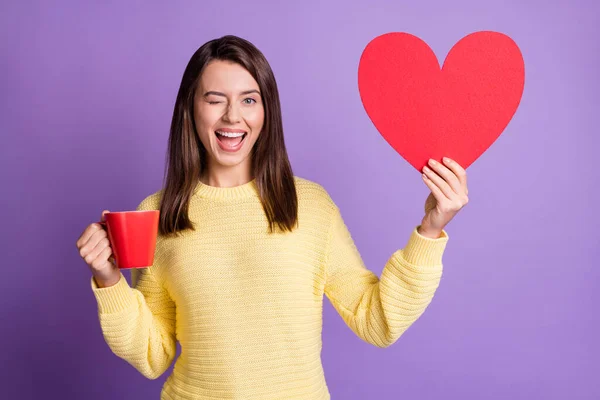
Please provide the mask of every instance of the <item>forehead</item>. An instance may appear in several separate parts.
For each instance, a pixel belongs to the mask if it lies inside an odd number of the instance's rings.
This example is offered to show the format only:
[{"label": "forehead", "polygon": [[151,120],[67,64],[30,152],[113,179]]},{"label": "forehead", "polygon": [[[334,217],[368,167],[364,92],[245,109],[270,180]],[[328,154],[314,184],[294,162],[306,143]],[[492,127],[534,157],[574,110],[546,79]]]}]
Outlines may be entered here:
[{"label": "forehead", "polygon": [[205,68],[199,82],[200,87],[204,90],[216,90],[224,92],[234,92],[243,91],[251,89],[259,89],[259,85],[249,72],[245,68],[239,64],[227,61],[217,60],[212,60]]}]

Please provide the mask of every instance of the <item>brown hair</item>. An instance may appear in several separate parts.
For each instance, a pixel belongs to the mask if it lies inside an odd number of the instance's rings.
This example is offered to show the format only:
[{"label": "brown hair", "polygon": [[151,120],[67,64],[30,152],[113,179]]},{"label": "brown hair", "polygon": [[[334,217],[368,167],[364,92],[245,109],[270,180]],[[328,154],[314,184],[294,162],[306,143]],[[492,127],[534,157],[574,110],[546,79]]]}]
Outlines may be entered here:
[{"label": "brown hair", "polygon": [[200,177],[207,167],[206,151],[197,134],[194,121],[194,97],[201,74],[210,61],[217,60],[230,61],[240,64],[252,75],[259,85],[265,113],[263,129],[250,153],[252,174],[255,179],[261,203],[269,223],[269,231],[273,232],[276,224],[280,229],[292,231],[297,222],[298,202],[293,173],[288,158],[284,142],[282,120],[279,96],[276,81],[270,66],[263,54],[249,41],[232,35],[228,35],[210,41],[201,46],[191,57],[184,72],[176,100],[171,124],[167,155],[164,188],[160,206],[159,233],[170,235],[187,229],[196,230],[188,215],[189,202]]}]

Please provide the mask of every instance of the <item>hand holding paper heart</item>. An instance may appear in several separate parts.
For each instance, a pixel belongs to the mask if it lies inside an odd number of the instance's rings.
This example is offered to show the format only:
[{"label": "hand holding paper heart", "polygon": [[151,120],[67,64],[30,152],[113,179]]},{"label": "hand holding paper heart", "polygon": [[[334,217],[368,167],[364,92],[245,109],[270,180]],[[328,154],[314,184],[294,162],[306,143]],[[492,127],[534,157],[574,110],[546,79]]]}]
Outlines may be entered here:
[{"label": "hand holding paper heart", "polygon": [[422,235],[432,238],[438,238],[444,228],[452,219],[468,202],[467,175],[465,169],[455,161],[448,158],[444,157],[441,164],[432,159],[428,163],[429,166],[424,167],[423,179],[425,184],[432,190],[425,203],[425,216],[422,221],[418,231]]},{"label": "hand holding paper heart", "polygon": [[421,171],[430,157],[441,163],[443,155],[452,158],[466,169],[482,154],[486,151],[505,129],[518,107],[524,87],[524,63],[520,50],[512,39],[498,32],[484,31],[469,34],[453,46],[445,60],[441,69],[435,54],[423,40],[407,33],[389,33],[376,37],[365,48],[361,57],[358,70],[358,81],[361,100],[368,115],[379,132],[390,145],[417,170]]}]

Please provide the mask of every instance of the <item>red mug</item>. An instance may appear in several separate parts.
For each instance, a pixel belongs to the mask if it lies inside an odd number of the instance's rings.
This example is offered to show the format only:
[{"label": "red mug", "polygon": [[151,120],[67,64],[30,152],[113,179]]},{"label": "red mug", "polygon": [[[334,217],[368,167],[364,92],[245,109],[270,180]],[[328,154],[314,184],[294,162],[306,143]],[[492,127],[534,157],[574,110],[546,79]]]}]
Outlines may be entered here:
[{"label": "red mug", "polygon": [[108,212],[104,214],[105,221],[98,222],[107,230],[109,239],[116,265],[119,269],[144,268],[152,266],[154,262],[154,257],[158,232],[159,214],[159,210],[142,210],[140,211]]}]

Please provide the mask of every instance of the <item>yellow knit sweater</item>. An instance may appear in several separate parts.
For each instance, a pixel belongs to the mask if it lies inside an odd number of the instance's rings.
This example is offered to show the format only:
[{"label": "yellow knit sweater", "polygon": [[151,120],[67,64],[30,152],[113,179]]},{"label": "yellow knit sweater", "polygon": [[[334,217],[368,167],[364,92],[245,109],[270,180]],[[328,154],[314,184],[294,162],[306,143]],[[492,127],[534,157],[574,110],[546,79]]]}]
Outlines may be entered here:
[{"label": "yellow knit sweater", "polygon": [[[124,277],[114,286],[99,289],[92,277],[91,284],[98,306],[99,319],[104,338],[114,354],[125,360],[148,378],[155,379],[168,369],[176,354],[176,340],[181,344],[182,351],[162,389],[161,399],[291,399],[314,400],[330,399],[321,362],[323,294],[327,297],[348,326],[360,339],[379,347],[389,347],[423,313],[433,297],[442,276],[442,257],[448,238],[445,230],[439,239],[431,239],[420,235],[415,227],[405,247],[393,252],[379,278],[366,268],[336,205],[323,187],[306,179],[295,177],[299,203],[299,226],[292,232],[270,234],[254,181],[232,188],[220,188],[198,183],[189,205],[189,215],[197,230],[176,238],[158,237],[154,265],[148,268],[132,270],[131,287]],[[162,190],[144,198],[137,210],[158,209]]]}]

